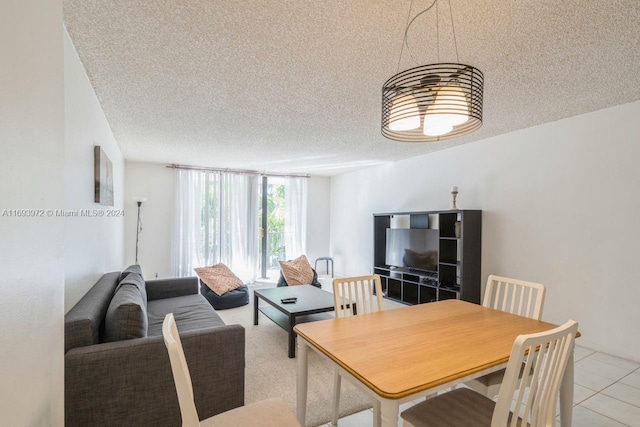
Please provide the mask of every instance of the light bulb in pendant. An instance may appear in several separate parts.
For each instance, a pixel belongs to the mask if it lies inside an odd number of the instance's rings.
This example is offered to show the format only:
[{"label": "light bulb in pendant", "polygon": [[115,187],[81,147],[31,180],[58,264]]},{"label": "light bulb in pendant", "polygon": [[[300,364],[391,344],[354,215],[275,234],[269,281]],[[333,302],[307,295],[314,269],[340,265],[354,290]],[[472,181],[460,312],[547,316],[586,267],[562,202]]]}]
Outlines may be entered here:
[{"label": "light bulb in pendant", "polygon": [[443,135],[452,131],[454,126],[461,125],[469,120],[469,104],[465,95],[460,87],[456,85],[449,85],[438,89],[433,103],[427,107],[424,123],[424,134],[430,136],[438,136]]},{"label": "light bulb in pendant", "polygon": [[389,129],[395,131],[403,131],[416,129],[420,127],[420,117],[416,98],[411,94],[396,97],[392,103],[389,119]]},{"label": "light bulb in pendant", "polygon": [[426,117],[425,118],[425,124],[423,129],[423,133],[428,136],[439,136],[447,134],[453,130],[453,126],[446,122],[434,120],[427,122]]}]

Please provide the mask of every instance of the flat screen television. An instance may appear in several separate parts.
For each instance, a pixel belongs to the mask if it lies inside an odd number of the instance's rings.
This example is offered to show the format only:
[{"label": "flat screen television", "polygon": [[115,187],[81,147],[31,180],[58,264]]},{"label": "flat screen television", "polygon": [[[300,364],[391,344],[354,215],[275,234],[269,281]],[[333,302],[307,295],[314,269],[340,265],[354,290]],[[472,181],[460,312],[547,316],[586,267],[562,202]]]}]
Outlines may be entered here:
[{"label": "flat screen television", "polygon": [[385,262],[388,266],[392,266],[427,271],[437,271],[438,260],[439,234],[438,230],[430,229],[394,229],[388,228],[386,231],[386,245]]}]

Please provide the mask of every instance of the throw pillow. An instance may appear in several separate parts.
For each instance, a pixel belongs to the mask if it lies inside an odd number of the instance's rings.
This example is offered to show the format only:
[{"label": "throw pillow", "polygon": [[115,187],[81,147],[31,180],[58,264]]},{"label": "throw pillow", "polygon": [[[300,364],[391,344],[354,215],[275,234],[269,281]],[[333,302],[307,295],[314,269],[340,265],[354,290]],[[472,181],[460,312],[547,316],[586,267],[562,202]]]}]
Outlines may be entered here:
[{"label": "throw pillow", "polygon": [[305,255],[302,255],[292,261],[280,261],[281,271],[288,285],[290,286],[306,284],[310,284],[313,282],[314,272]]},{"label": "throw pillow", "polygon": [[121,280],[125,279],[128,274],[132,273],[136,273],[142,276],[142,272],[141,267],[140,265],[134,264],[135,265],[131,265],[121,272],[120,279]]},{"label": "throw pillow", "polygon": [[137,338],[147,337],[148,323],[146,303],[138,286],[134,284],[120,284],[111,301],[106,314],[104,336],[106,342],[118,341]]},{"label": "throw pillow", "polygon": [[146,307],[147,303],[147,299],[146,286],[145,282],[141,275],[137,273],[129,272],[125,278],[121,279],[114,293],[117,293],[119,289],[123,286],[129,285],[137,287],[142,297],[142,299]]},{"label": "throw pillow", "polygon": [[220,263],[210,267],[203,267],[194,269],[199,278],[215,293],[220,296],[243,285],[242,280],[237,277],[226,265]]}]

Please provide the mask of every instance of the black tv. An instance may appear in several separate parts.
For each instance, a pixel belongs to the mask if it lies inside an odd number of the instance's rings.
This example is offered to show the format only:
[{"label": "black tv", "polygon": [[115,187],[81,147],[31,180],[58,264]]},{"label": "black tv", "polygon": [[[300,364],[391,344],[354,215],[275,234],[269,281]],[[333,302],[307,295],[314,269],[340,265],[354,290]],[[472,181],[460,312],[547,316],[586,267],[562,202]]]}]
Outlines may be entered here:
[{"label": "black tv", "polygon": [[433,272],[437,271],[438,261],[439,235],[438,230],[430,229],[396,229],[388,228],[386,231],[386,244],[385,263],[390,266]]}]

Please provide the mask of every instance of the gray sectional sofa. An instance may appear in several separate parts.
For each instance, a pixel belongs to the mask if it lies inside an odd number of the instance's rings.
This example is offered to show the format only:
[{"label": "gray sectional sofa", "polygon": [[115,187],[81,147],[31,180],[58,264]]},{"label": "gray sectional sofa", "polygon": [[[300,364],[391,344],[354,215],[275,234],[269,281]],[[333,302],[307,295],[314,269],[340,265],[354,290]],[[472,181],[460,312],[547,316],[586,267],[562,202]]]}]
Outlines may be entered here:
[{"label": "gray sectional sofa", "polygon": [[132,266],[124,271],[105,274],[65,316],[65,419],[67,427],[134,426],[181,426],[181,418],[168,355],[163,340],[161,328],[164,317],[169,312],[174,313],[192,379],[195,401],[199,416],[204,419],[244,404],[245,332],[241,325],[225,325],[206,299],[198,293],[198,278],[187,278],[143,281],[138,267]]}]

